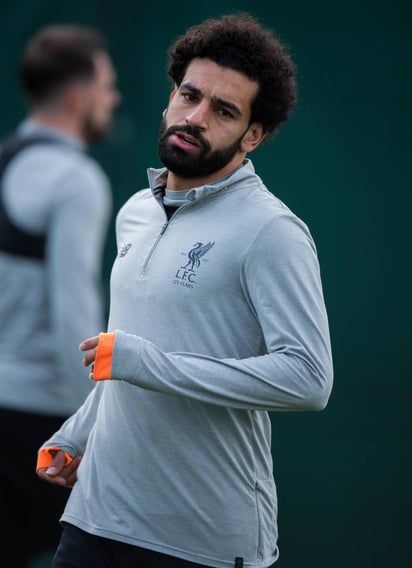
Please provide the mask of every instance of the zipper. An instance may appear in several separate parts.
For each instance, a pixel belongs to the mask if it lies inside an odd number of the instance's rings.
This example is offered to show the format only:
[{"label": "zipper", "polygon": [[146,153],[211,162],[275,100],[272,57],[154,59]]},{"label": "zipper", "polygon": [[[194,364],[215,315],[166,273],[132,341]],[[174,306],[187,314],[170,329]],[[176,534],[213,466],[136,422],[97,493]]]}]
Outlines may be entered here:
[{"label": "zipper", "polygon": [[142,269],[139,275],[138,274],[138,279],[141,280],[146,276],[147,272],[148,265],[152,257],[154,252],[157,247],[160,240],[165,232],[169,222],[165,222],[167,223],[164,223],[158,235],[147,256],[142,267]]},{"label": "zipper", "polygon": [[148,270],[148,266],[155,251],[162,237],[170,223],[171,223],[177,214],[179,214],[182,209],[189,207],[193,204],[191,203],[187,203],[178,207],[169,220],[164,223],[160,231],[145,260],[140,273],[138,276],[138,280],[142,280],[146,277]]}]

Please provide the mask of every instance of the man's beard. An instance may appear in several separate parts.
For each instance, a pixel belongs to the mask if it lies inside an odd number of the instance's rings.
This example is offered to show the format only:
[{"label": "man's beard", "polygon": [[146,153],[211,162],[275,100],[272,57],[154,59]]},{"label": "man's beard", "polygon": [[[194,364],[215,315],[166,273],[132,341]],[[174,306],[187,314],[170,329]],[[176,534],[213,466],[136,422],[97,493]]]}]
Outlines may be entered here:
[{"label": "man's beard", "polygon": [[[244,134],[228,147],[212,151],[209,142],[203,138],[199,130],[189,125],[167,127],[165,119],[163,118],[160,125],[158,147],[158,152],[160,159],[166,168],[175,174],[183,178],[190,178],[205,177],[218,171],[228,164],[232,159],[238,150]],[[200,145],[200,151],[195,155],[178,147],[171,145],[168,140],[171,134],[178,133],[186,133],[193,137]]]},{"label": "man's beard", "polygon": [[87,144],[96,143],[101,141],[106,138],[111,126],[111,122],[104,124],[98,124],[94,119],[91,114],[87,114],[84,118],[82,129],[83,138]]}]

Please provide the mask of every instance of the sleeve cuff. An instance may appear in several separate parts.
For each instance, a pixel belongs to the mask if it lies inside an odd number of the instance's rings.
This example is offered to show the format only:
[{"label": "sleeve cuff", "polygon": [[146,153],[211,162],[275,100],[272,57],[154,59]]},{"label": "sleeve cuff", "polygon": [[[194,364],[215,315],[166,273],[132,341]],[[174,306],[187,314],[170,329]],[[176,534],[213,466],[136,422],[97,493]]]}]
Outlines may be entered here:
[{"label": "sleeve cuff", "polygon": [[[55,446],[49,446],[51,447],[46,447],[39,450],[38,453],[36,468],[36,473],[40,469],[49,467],[54,457],[56,452],[60,451],[61,449]],[[65,466],[69,465],[73,459],[68,452],[64,452],[65,458]]]},{"label": "sleeve cuff", "polygon": [[99,340],[93,370],[93,381],[107,380],[111,379],[112,358],[116,332],[112,332],[108,333],[99,333]]}]

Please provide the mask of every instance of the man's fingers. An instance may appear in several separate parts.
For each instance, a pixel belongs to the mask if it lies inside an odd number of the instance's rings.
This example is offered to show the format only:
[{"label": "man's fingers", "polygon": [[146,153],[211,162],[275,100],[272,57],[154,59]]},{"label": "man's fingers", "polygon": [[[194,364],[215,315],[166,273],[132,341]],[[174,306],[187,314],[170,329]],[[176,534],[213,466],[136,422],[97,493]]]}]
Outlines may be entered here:
[{"label": "man's fingers", "polygon": [[60,467],[60,465],[56,465],[56,459],[59,455],[59,462],[62,454],[64,462],[64,456],[63,452],[58,452],[51,465],[47,468],[42,468],[37,471],[39,477],[44,480],[55,485],[69,487],[73,486],[77,479],[77,469],[81,460],[81,456],[76,456],[71,462],[71,463],[64,467]]},{"label": "man's fingers", "polygon": [[42,468],[38,470],[37,475],[43,480],[55,485],[64,486],[66,486],[67,482],[66,478],[60,475],[49,475],[46,468]]},{"label": "man's fingers", "polygon": [[51,476],[59,474],[63,469],[65,465],[66,460],[65,455],[63,451],[59,451],[55,452],[53,451],[54,456],[52,461],[46,471],[48,475],[52,475]]},{"label": "man's fingers", "polygon": [[93,363],[94,363],[96,357],[97,349],[98,348],[91,349],[93,350],[88,351],[83,360],[83,365],[86,367]]},{"label": "man's fingers", "polygon": [[80,351],[86,352],[85,356],[83,359],[83,366],[87,367],[93,363],[96,357],[97,348],[99,340],[99,335],[91,338],[87,339],[80,343],[79,347]]},{"label": "man's fingers", "polygon": [[64,473],[64,477],[66,481],[64,486],[71,488],[77,480],[77,470],[79,465],[81,461],[81,457],[80,456],[76,456],[69,465],[65,468]]},{"label": "man's fingers", "polygon": [[81,456],[78,456],[74,457],[70,464],[68,464],[64,470],[64,473],[65,477],[71,476],[72,474],[76,472],[81,460]]},{"label": "man's fingers", "polygon": [[81,342],[79,346],[80,351],[88,351],[88,350],[96,348],[98,344],[99,338],[98,336],[94,336],[96,337],[89,338]]}]

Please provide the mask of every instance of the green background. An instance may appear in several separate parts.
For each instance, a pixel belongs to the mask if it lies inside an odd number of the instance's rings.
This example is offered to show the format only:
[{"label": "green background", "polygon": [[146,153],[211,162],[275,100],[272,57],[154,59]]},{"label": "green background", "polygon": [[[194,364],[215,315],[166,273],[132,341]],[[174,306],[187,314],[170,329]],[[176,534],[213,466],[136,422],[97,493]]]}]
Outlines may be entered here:
[{"label": "green background", "polygon": [[[27,38],[41,25],[53,22],[73,22],[97,26],[107,35],[123,98],[110,139],[92,152],[112,178],[115,210],[135,191],[147,186],[146,167],[160,165],[157,155],[157,133],[162,111],[167,104],[169,87],[165,72],[167,46],[178,34],[202,19],[236,10],[250,11],[288,43],[299,70],[299,101],[293,116],[276,137],[251,155],[259,174],[273,191],[308,224],[317,244],[330,323],[335,372],[334,389],[327,409],[320,413],[272,413],[274,464],[279,496],[280,554],[278,568],[410,568],[411,446],[411,322],[410,219],[411,197],[411,14],[410,3],[348,0],[344,2],[291,0],[286,2],[256,0],[232,2],[226,0],[155,2],[144,2],[142,7],[128,0],[75,0],[59,3],[54,0],[0,0],[0,65],[2,80],[0,134],[8,132],[24,115],[23,99],[18,89],[16,67]],[[105,256],[104,277],[107,293],[110,268],[115,252],[113,222]]]}]

